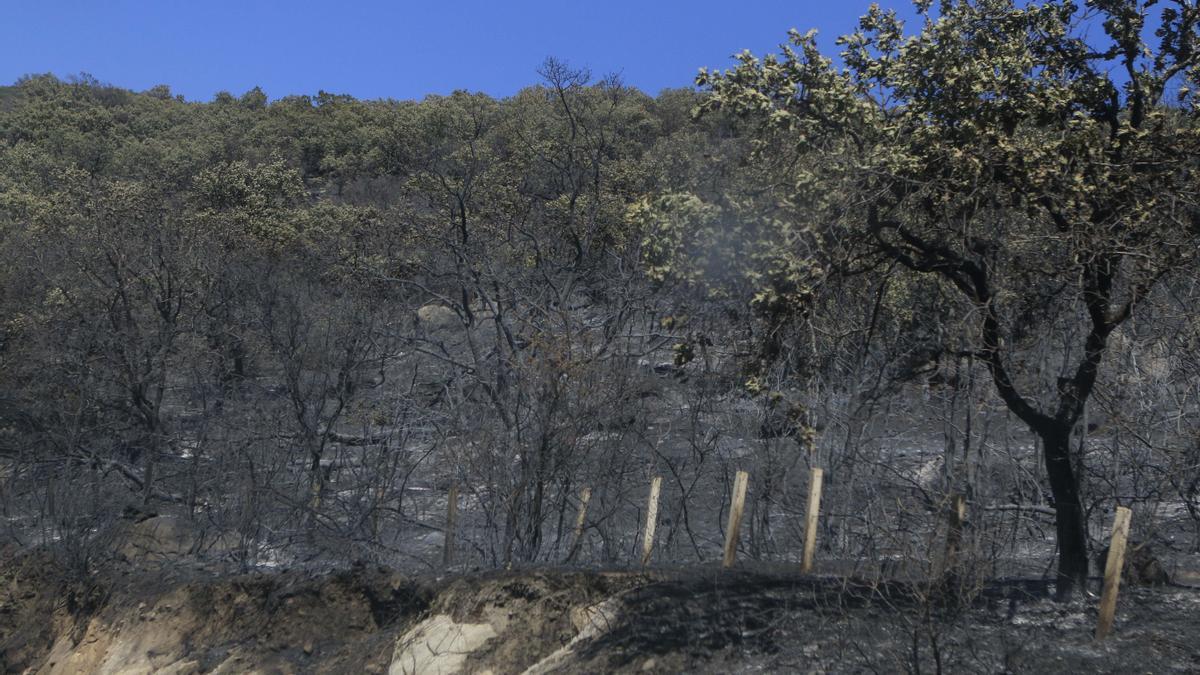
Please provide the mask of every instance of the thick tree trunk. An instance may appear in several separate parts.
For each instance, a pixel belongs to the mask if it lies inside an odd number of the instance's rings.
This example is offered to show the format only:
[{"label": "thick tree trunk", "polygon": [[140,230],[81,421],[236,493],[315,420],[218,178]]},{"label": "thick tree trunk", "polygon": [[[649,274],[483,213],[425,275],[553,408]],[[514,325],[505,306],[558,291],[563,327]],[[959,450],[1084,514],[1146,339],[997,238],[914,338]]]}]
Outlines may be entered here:
[{"label": "thick tree trunk", "polygon": [[[1126,289],[1127,297],[1114,308],[1114,285],[1123,258],[1129,254],[1116,248],[1099,251],[1085,260],[1081,270],[1079,292],[1091,324],[1085,342],[1083,356],[1070,376],[1058,378],[1058,401],[1052,412],[1042,410],[1019,392],[1005,365],[1012,348],[1006,346],[1002,319],[989,274],[985,248],[972,249],[968,256],[939,241],[926,241],[896,220],[881,220],[876,206],[868,210],[868,226],[885,253],[915,272],[940,274],[982,310],[980,357],[987,366],[1002,401],[1043,441],[1047,472],[1055,505],[1059,551],[1058,598],[1066,599],[1087,580],[1087,524],[1083,514],[1076,466],[1072,463],[1069,445],[1072,429],[1079,420],[1094,389],[1110,334],[1131,316],[1132,311],[1163,272]],[[1112,212],[1102,210],[1093,216],[1092,225],[1106,228]],[[1056,222],[1065,233],[1072,225],[1062,215],[1055,215]],[[1081,452],[1078,470],[1083,468]]]},{"label": "thick tree trunk", "polygon": [[1087,525],[1080,498],[1079,479],[1073,468],[1070,455],[1070,428],[1055,424],[1053,428],[1040,430],[1038,434],[1043,444],[1047,473],[1054,503],[1059,554],[1057,582],[1057,597],[1061,600],[1068,599],[1077,587],[1083,587],[1086,582],[1088,568],[1087,545]]}]

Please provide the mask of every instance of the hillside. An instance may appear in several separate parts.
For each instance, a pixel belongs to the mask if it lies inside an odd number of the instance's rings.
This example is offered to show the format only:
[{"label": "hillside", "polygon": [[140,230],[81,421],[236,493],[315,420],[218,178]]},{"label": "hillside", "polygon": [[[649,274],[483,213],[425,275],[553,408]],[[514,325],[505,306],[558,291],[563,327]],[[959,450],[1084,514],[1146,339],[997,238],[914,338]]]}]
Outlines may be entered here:
[{"label": "hillside", "polygon": [[[1194,4],[951,2],[916,2],[916,23],[876,6],[840,41],[794,30],[776,55],[749,54],[655,95],[549,57],[528,86],[504,98],[464,90],[407,101],[251,90],[190,102],[163,85],[135,92],[89,77],[31,76],[0,90],[0,542],[23,566],[5,585],[5,658],[26,668],[116,668],[241,671],[242,665],[340,671],[425,659],[397,641],[470,643],[469,670],[569,669],[788,670],[818,658],[819,670],[946,670],[1101,669],[1113,658],[1171,671],[1191,662],[1187,614],[1200,561],[1200,81],[1200,10]],[[1102,574],[1120,595],[1115,647],[1088,642]],[[588,607],[616,612],[605,629],[588,627]]]}]

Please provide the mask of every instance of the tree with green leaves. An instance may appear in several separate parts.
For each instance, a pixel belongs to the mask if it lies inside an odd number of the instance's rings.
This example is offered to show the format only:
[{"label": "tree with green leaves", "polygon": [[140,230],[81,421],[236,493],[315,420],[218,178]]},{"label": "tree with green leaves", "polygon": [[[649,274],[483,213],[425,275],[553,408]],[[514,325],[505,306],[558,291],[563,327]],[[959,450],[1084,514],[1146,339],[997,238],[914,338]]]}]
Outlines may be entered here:
[{"label": "tree with green leaves", "polygon": [[[779,295],[776,268],[792,272],[788,297],[803,298],[818,282],[812,271],[858,273],[898,265],[914,274],[935,278],[962,298],[966,330],[949,349],[985,364],[998,396],[1040,440],[1057,523],[1059,595],[1065,597],[1087,577],[1087,524],[1079,493],[1079,457],[1073,457],[1070,440],[1092,394],[1112,336],[1172,272],[1193,263],[1200,240],[1200,100],[1194,92],[1200,78],[1200,6],[1192,0],[1017,3],[1009,0],[944,0],[934,12],[930,0],[919,0],[922,25],[912,33],[895,13],[873,6],[853,34],[840,38],[842,68],[820,52],[814,33],[792,32],[781,54],[760,58],[744,52],[727,72],[701,72],[697,82],[710,93],[699,109],[736,116],[752,143],[746,170],[759,173],[756,200],[770,199],[772,225],[748,232],[759,240],[737,244],[768,252],[775,265],[760,269],[759,302]],[[671,258],[689,252],[679,244],[681,227],[706,232],[717,218],[711,209],[745,208],[746,200],[726,197],[710,205],[669,194],[651,205],[652,272],[681,266]],[[1047,371],[1029,360],[1031,345],[1053,334],[1068,340]],[[1103,26],[1103,39],[1088,38],[1088,26]],[[670,236],[655,238],[655,222]],[[1152,10],[1159,26],[1150,33]]]}]

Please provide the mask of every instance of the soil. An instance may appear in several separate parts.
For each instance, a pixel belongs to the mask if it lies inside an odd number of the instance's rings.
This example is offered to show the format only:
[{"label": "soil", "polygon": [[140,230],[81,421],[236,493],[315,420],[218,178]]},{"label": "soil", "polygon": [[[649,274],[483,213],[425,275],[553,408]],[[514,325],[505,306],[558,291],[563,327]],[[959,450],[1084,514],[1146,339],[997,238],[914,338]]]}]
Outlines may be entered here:
[{"label": "soil", "polygon": [[1200,589],[1178,585],[1125,588],[1120,597],[1115,635],[1101,644],[1092,640],[1098,600],[1088,594],[1063,603],[1051,601],[1045,581],[998,580],[965,596],[896,581],[884,583],[829,576],[802,576],[789,569],[700,566],[652,571],[522,570],[443,577],[413,577],[368,564],[327,572],[292,570],[229,576],[180,559],[159,567],[128,560],[111,561],[85,576],[70,573],[42,554],[9,552],[0,573],[0,671],[19,673],[345,673],[844,672],[1200,672]]}]

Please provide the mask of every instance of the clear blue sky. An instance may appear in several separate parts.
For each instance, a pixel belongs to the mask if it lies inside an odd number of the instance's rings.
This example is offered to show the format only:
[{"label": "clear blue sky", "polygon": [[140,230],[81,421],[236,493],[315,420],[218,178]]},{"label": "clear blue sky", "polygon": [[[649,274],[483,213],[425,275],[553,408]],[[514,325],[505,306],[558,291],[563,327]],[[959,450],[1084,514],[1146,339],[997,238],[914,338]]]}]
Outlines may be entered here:
[{"label": "clear blue sky", "polygon": [[[239,94],[258,84],[274,99],[289,94],[314,94],[320,89],[365,98],[415,98],[462,88],[504,97],[537,80],[535,69],[547,55],[590,68],[595,75],[620,72],[627,83],[654,94],[662,88],[688,85],[699,66],[727,67],[730,55],[745,48],[763,53],[784,40],[787,28],[819,28],[828,53],[834,54],[833,38],[852,29],[870,0],[811,1],[801,0],[589,0],[422,0],[338,0],[0,0],[0,83],[11,83],[24,74],[51,72],[61,77],[86,72],[105,82],[139,91],[163,83],[192,100],[208,100],[220,89]],[[909,0],[890,3],[909,12]]]}]

